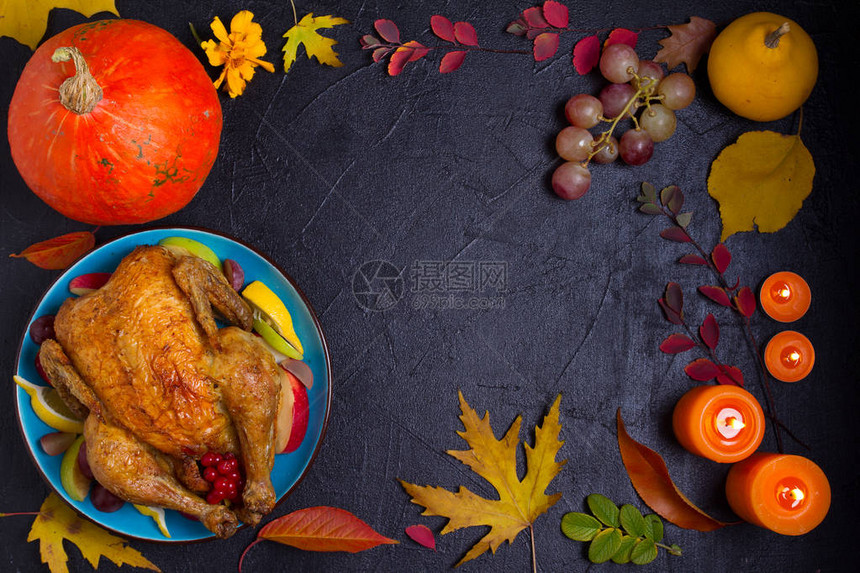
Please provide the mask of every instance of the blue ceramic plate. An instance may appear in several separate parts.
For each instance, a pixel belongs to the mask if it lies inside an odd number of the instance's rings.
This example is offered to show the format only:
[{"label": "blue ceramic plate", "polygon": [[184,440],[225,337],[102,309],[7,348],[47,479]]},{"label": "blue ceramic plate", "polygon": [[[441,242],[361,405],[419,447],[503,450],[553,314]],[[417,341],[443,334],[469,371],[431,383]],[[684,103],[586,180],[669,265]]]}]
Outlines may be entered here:
[{"label": "blue ceramic plate", "polygon": [[[114,271],[120,261],[138,245],[155,244],[164,237],[181,235],[209,245],[221,259],[229,258],[237,261],[244,270],[246,281],[260,280],[273,290],[284,302],[292,316],[295,329],[304,347],[304,360],[312,369],[314,384],[308,394],[310,406],[308,431],[301,446],[293,453],[276,455],[272,478],[277,497],[281,501],[297,485],[307,471],[315,456],[325,432],[331,399],[330,363],[326,342],[318,321],[309,303],[292,278],[280,270],[267,258],[252,248],[228,237],[200,229],[178,228],[148,230],[128,235],[112,241],[87,254],[61,275],[42,297],[30,320],[46,314],[55,314],[64,300],[72,295],[68,287],[71,278],[88,273]],[[24,439],[40,471],[55,491],[80,513],[101,525],[123,535],[152,541],[181,542],[206,539],[215,537],[201,523],[187,519],[174,511],[166,511],[166,523],[171,536],[167,538],[161,534],[153,519],[140,513],[128,502],[118,512],[106,513],[96,510],[88,498],[81,502],[71,500],[62,487],[59,473],[62,456],[47,456],[39,444],[39,437],[54,430],[42,422],[33,412],[28,394],[16,386],[17,410]],[[35,369],[35,357],[38,349],[25,330],[19,349],[16,373],[35,384],[45,384]]]}]

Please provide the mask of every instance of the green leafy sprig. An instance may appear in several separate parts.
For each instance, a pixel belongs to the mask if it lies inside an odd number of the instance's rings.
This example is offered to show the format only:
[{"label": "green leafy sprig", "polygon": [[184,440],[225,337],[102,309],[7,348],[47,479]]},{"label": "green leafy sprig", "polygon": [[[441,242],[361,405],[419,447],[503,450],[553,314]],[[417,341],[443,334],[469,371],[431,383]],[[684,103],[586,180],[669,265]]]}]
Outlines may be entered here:
[{"label": "green leafy sprig", "polygon": [[571,539],[590,543],[588,550],[588,559],[594,563],[603,563],[610,560],[620,564],[631,563],[642,565],[652,562],[658,555],[658,549],[662,548],[672,555],[681,556],[681,548],[675,544],[668,546],[662,543],[664,532],[663,522],[656,514],[644,515],[634,506],[626,504],[620,508],[608,498],[600,494],[592,494],[587,497],[587,504],[593,516],[585,513],[571,512],[564,515],[561,521],[562,532]]}]

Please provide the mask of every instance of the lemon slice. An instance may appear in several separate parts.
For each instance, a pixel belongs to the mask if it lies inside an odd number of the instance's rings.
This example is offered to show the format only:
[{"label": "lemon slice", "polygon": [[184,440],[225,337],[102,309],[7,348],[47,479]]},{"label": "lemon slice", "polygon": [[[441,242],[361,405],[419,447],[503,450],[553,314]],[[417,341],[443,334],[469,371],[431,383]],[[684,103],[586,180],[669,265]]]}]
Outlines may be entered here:
[{"label": "lemon slice", "polygon": [[61,462],[60,472],[61,482],[68,495],[75,501],[83,501],[87,496],[92,480],[83,474],[78,461],[79,452],[81,447],[84,442],[84,436],[79,436],[73,443],[65,453]]},{"label": "lemon slice", "polygon": [[60,431],[79,434],[83,432],[84,422],[77,418],[66,405],[59,395],[56,389],[46,386],[38,386],[17,375],[12,377],[16,383],[27,392],[31,399],[31,405],[36,415],[49,426]]},{"label": "lemon slice", "polygon": [[[270,327],[298,352],[300,360],[303,353],[303,348],[293,326],[292,317],[281,299],[263,283],[259,281],[253,281],[243,290],[242,295],[252,308],[255,320],[262,321]],[[282,352],[289,356],[288,352]]]},{"label": "lemon slice", "polygon": [[161,507],[133,504],[136,509],[142,514],[146,516],[152,517],[161,532],[165,537],[170,538],[171,536],[166,526],[165,513],[164,509]]}]

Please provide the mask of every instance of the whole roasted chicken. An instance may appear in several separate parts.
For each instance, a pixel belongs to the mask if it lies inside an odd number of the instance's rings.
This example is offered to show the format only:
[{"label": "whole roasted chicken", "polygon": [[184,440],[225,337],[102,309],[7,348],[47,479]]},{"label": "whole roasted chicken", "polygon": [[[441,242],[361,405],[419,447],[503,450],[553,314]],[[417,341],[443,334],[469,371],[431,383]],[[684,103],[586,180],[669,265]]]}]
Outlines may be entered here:
[{"label": "whole roasted chicken", "polygon": [[[40,356],[44,370],[70,408],[84,419],[87,458],[95,478],[112,493],[132,503],[160,506],[193,515],[220,538],[231,536],[239,520],[254,525],[273,509],[276,499],[270,476],[274,460],[275,417],[279,405],[283,373],[261,341],[249,332],[253,321],[251,309],[211,263],[190,255],[184,256],[160,246],[140,246],[124,258],[106,285],[91,294],[66,300],[55,317],[56,339],[44,342]],[[206,452],[233,453],[244,472],[245,485],[238,503],[230,507],[209,503],[202,497],[211,485],[201,477],[198,461]],[[213,310],[232,326],[217,328]]]}]

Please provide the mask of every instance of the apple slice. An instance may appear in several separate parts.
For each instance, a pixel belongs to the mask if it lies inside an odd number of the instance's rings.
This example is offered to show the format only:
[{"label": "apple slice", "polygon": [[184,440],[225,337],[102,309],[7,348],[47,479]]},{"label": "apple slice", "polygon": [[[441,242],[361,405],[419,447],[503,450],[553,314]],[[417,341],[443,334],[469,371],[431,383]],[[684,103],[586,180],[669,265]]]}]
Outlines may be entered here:
[{"label": "apple slice", "polygon": [[69,290],[74,294],[81,296],[99,289],[110,279],[113,273],[88,273],[76,277],[71,280],[69,284]]},{"label": "apple slice", "polygon": [[81,469],[78,460],[79,451],[84,441],[84,436],[80,435],[65,452],[61,462],[60,471],[61,482],[67,494],[75,501],[83,501],[86,497],[89,491],[92,480],[85,475]]},{"label": "apple slice", "polygon": [[306,386],[288,371],[284,370],[285,375],[282,379],[282,396],[276,421],[276,437],[275,444],[277,453],[289,453],[296,450],[301,444],[307,431],[309,416],[309,403]]},{"label": "apple slice", "polygon": [[158,244],[170,250],[179,255],[191,255],[199,257],[211,263],[222,273],[223,269],[221,261],[211,248],[201,242],[185,237],[174,236],[176,237],[166,237],[160,240]]}]

